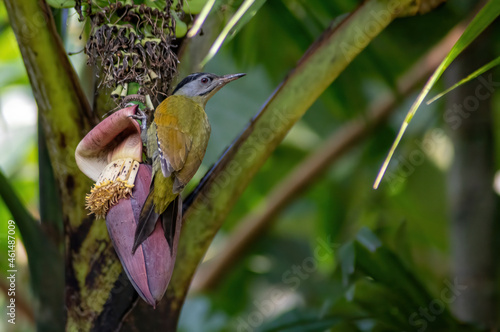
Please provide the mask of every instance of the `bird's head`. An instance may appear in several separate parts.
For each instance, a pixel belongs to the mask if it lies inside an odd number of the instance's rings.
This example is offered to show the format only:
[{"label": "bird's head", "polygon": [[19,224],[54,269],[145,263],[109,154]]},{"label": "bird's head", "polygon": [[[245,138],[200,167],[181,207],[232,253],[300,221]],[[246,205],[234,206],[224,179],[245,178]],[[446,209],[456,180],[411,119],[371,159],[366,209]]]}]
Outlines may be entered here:
[{"label": "bird's head", "polygon": [[178,85],[177,85],[172,94],[175,95],[182,95],[190,98],[199,103],[204,107],[209,99],[219,90],[228,83],[246,75],[247,74],[232,74],[220,76],[210,73],[194,73],[184,78]]}]

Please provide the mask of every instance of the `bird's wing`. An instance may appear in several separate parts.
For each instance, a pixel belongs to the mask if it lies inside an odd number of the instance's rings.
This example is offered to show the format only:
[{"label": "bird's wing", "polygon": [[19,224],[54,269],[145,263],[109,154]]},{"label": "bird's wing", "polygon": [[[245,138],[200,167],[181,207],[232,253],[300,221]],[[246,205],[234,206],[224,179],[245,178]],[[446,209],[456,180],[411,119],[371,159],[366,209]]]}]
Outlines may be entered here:
[{"label": "bird's wing", "polygon": [[173,190],[174,193],[180,193],[185,186],[192,178],[201,164],[206,150],[208,141],[210,134],[210,126],[206,115],[202,106],[185,97],[173,95],[169,97],[157,107],[155,114],[155,122],[157,126],[157,131],[159,158],[163,175],[167,177],[174,173],[175,180]]},{"label": "bird's wing", "polygon": [[155,113],[156,133],[160,161],[162,172],[164,177],[169,177],[171,173],[176,172],[182,169],[186,161],[193,142],[192,137],[189,133],[189,128],[185,128],[177,113],[172,111],[179,105],[173,104],[168,98],[163,103],[159,105]]},{"label": "bird's wing", "polygon": [[153,121],[147,130],[147,138],[146,147],[147,157],[151,159],[152,160],[156,159],[158,154],[158,144],[156,127],[156,123]]},{"label": "bird's wing", "polygon": [[208,141],[210,134],[210,126],[207,119],[201,124],[197,130],[198,136],[196,137],[197,141],[195,145],[191,151],[187,160],[184,166],[180,171],[175,174],[175,179],[173,189],[173,193],[180,193],[187,184],[193,177],[200,166],[204,157]]}]

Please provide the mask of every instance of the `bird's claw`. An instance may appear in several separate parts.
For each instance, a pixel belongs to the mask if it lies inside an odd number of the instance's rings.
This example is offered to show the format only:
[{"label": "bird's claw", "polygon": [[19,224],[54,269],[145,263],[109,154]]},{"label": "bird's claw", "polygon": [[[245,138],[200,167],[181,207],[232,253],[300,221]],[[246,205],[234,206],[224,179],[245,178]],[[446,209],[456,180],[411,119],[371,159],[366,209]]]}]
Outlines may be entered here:
[{"label": "bird's claw", "polygon": [[140,127],[141,129],[141,133],[146,131],[147,127],[147,116],[144,111],[142,111],[138,106],[137,111],[138,114],[129,115],[130,118],[133,118],[141,121]]},{"label": "bird's claw", "polygon": [[141,110],[138,106],[137,111],[138,114],[130,115],[128,117],[133,118],[141,121],[140,127],[141,131],[141,139],[144,145],[147,146],[147,116],[143,110]]}]

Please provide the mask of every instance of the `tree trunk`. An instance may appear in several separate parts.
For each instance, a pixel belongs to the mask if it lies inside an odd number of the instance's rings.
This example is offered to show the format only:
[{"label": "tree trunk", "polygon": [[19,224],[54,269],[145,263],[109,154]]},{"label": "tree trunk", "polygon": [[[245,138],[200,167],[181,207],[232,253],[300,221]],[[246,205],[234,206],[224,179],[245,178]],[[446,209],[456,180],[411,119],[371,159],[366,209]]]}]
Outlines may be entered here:
[{"label": "tree trunk", "polygon": [[[495,254],[493,250],[494,230],[497,201],[493,188],[494,168],[494,146],[492,120],[492,102],[493,88],[486,83],[491,77],[492,73],[486,73],[473,81],[458,88],[448,96],[444,118],[448,125],[455,150],[454,160],[448,178],[448,186],[450,202],[452,263],[453,267],[453,278],[459,294],[452,306],[457,317],[467,322],[478,323],[487,327],[493,326],[495,314],[494,290],[495,286]],[[493,58],[493,54],[489,54],[488,36],[492,34],[489,28],[456,60],[445,76],[449,86],[465,77],[485,63]]]}]

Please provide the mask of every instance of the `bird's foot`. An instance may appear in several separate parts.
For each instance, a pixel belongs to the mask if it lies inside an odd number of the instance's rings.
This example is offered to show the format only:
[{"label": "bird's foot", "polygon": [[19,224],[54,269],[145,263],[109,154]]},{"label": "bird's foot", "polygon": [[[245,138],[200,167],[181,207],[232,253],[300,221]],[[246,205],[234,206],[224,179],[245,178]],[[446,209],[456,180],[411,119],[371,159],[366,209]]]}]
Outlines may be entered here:
[{"label": "bird's foot", "polygon": [[138,106],[137,111],[138,114],[130,115],[128,116],[130,117],[141,121],[140,127],[141,129],[141,136],[143,132],[146,132],[147,126],[147,116],[144,111],[142,111]]},{"label": "bird's foot", "polygon": [[140,127],[141,131],[141,139],[145,147],[146,146],[147,148],[147,116],[144,111],[142,111],[138,106],[137,111],[138,114],[130,115],[129,117],[136,119],[141,121]]}]

